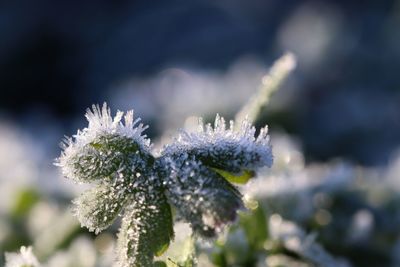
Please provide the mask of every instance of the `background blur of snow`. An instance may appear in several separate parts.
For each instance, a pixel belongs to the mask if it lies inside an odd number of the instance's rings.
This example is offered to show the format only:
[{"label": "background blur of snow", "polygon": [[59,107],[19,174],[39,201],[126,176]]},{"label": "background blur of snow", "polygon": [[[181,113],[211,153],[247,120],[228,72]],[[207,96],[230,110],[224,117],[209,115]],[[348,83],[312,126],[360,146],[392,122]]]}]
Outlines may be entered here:
[{"label": "background blur of snow", "polygon": [[[398,227],[400,220],[400,78],[400,1],[266,1],[98,1],[90,3],[21,0],[0,3],[0,136],[0,266],[4,251],[17,251],[21,245],[34,245],[40,258],[49,258],[55,266],[109,266],[112,236],[106,233],[95,237],[86,233],[69,216],[68,201],[82,190],[61,177],[52,160],[61,152],[58,146],[64,134],[71,135],[86,124],[83,116],[85,109],[95,103],[108,102],[113,110],[133,109],[150,127],[147,133],[155,140],[161,140],[183,126],[188,116],[203,116],[209,121],[218,113],[231,119],[257,88],[263,76],[274,61],[286,51],[291,51],[297,56],[298,64],[296,71],[273,98],[257,125],[270,125],[276,159],[274,167],[242,190],[266,205],[269,211],[297,223],[305,229],[319,231],[318,240],[333,254],[349,259],[353,263],[374,266],[395,266],[399,264],[400,234]],[[53,240],[54,233],[69,238],[68,242]],[[87,251],[88,255],[79,256],[81,249]]]}]

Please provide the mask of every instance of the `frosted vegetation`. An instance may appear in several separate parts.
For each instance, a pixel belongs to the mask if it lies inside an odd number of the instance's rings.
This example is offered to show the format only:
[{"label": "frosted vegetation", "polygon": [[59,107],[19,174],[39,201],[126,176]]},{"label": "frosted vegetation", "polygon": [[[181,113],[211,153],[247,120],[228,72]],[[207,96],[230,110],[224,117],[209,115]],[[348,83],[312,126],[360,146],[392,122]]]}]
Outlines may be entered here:
[{"label": "frosted vegetation", "polygon": [[81,183],[97,183],[74,201],[74,212],[81,224],[97,234],[110,226],[118,216],[122,217],[117,244],[117,266],[152,266],[154,256],[160,255],[165,251],[173,237],[173,221],[171,207],[176,210],[177,218],[190,224],[195,234],[204,238],[211,238],[223,230],[224,226],[234,221],[238,210],[243,208],[241,194],[231,182],[239,182],[250,179],[258,168],[272,165],[272,155],[267,128],[262,128],[257,137],[255,127],[244,119],[239,130],[234,130],[234,122],[227,128],[225,120],[217,115],[214,125],[209,124],[205,125],[200,120],[197,132],[191,133],[182,131],[172,144],[165,146],[158,157],[152,156],[150,140],[142,133],[147,127],[140,123],[140,119],[133,120],[133,111],[128,111],[125,115],[119,111],[114,117],[105,103],[102,108],[95,106],[85,114],[90,125],[64,141],[62,154],[57,160],[57,165],[61,167],[64,176]]},{"label": "frosted vegetation", "polygon": [[[146,135],[147,127],[135,117],[133,111],[113,113],[107,105],[91,107],[86,114],[88,125],[71,137],[64,140],[61,154],[56,161],[63,175],[79,185],[63,195],[60,188],[72,184],[62,180],[48,191],[35,189],[41,158],[34,141],[20,138],[17,143],[18,130],[1,124],[0,145],[7,144],[7,154],[2,150],[9,163],[0,168],[9,169],[13,162],[20,161],[19,170],[12,169],[13,183],[5,184],[6,179],[0,176],[4,193],[13,194],[11,203],[0,204],[0,251],[16,251],[2,254],[1,264],[6,261],[6,267],[125,267],[136,266],[201,267],[254,266],[261,267],[296,266],[301,267],[400,266],[400,233],[398,226],[400,219],[400,192],[397,179],[400,166],[398,155],[386,169],[368,169],[339,160],[322,163],[305,163],[300,144],[293,137],[277,131],[268,134],[267,128],[256,129],[253,125],[257,122],[262,107],[268,105],[271,93],[277,89],[295,66],[294,56],[287,54],[272,67],[270,75],[265,78],[258,91],[237,115],[234,123],[216,115],[214,123],[204,123],[201,118],[161,146],[153,144]],[[30,180],[22,182],[17,179],[17,172],[30,175]],[[71,209],[67,209],[65,204],[75,195]],[[27,156],[35,158],[35,164],[27,164]],[[54,172],[49,172],[46,176],[54,176]],[[33,245],[27,248],[20,245]]]}]

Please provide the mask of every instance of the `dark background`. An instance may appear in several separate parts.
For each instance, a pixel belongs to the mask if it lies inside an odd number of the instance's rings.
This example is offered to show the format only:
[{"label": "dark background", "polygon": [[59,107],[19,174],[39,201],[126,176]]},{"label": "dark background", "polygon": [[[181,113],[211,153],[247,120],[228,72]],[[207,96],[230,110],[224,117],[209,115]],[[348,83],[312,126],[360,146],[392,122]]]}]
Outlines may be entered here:
[{"label": "dark background", "polygon": [[114,84],[132,77],[152,77],[167,67],[183,65],[199,69],[224,71],[239,58],[250,55],[268,66],[285,51],[290,50],[298,56],[298,67],[287,87],[295,88],[290,105],[268,114],[263,120],[273,127],[279,127],[300,138],[308,161],[325,160],[341,156],[362,164],[375,165],[386,164],[400,143],[400,1],[282,1],[278,0],[230,1],[74,1],[0,1],[0,116],[32,131],[38,136],[47,124],[56,123],[68,134],[74,131],[74,119],[82,117],[84,109],[94,103],[100,103],[108,99]]}]

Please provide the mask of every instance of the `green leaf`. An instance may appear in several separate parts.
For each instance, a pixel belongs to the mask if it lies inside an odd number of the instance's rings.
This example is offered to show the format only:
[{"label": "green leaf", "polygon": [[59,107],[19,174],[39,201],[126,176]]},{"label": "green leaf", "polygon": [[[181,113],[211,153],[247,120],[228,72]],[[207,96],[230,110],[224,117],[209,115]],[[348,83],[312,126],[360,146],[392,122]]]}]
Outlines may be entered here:
[{"label": "green leaf", "polygon": [[163,261],[157,261],[154,263],[154,267],[167,267],[167,264]]},{"label": "green leaf", "polygon": [[223,267],[227,266],[227,261],[223,245],[219,244],[215,244],[213,250],[210,255],[211,256],[211,260],[214,265],[218,267]]},{"label": "green leaf", "polygon": [[94,148],[99,150],[103,148],[103,145],[100,143],[92,142],[88,144]]},{"label": "green leaf", "polygon": [[249,244],[253,250],[262,249],[263,246],[268,236],[267,222],[265,214],[262,208],[258,204],[258,207],[253,210],[248,212],[244,212],[240,213],[240,224],[245,232]]},{"label": "green leaf", "polygon": [[172,219],[170,207],[162,193],[157,193],[153,191],[138,195],[133,202],[128,208],[124,216],[119,234],[117,247],[119,266],[130,267],[141,267],[154,266],[153,260],[154,256],[162,254],[168,247],[170,241],[173,237]]},{"label": "green leaf", "polygon": [[16,199],[12,208],[12,215],[16,217],[18,217],[25,216],[39,200],[40,196],[38,192],[31,188],[27,188],[18,192]]},{"label": "green leaf", "polygon": [[211,168],[215,171],[222,176],[228,181],[232,183],[241,184],[246,184],[249,180],[255,176],[255,171],[245,170],[240,173],[233,173],[219,169],[215,168]]},{"label": "green leaf", "polygon": [[160,246],[160,249],[159,247],[158,251],[155,252],[155,256],[161,256],[169,247],[169,243],[165,243],[164,245]]}]

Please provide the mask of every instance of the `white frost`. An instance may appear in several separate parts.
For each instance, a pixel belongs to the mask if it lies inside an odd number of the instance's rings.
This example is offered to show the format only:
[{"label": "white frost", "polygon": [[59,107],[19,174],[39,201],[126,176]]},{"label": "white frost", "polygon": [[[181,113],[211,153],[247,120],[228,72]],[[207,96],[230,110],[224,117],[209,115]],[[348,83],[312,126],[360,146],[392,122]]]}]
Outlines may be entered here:
[{"label": "white frost", "polygon": [[235,129],[233,120],[229,122],[228,128],[224,118],[217,115],[215,119],[214,126],[210,124],[204,124],[201,118],[199,120],[197,131],[191,132],[182,130],[173,144],[165,147],[163,154],[176,154],[188,151],[196,151],[196,155],[207,157],[225,157],[228,164],[234,169],[240,170],[245,169],[254,169],[266,166],[271,167],[273,160],[272,151],[267,126],[261,128],[257,138],[255,128],[247,119],[242,122],[239,129]]},{"label": "white frost", "polygon": [[[143,123],[137,124],[141,121],[140,117],[134,120],[134,114],[133,110],[127,111],[124,116],[124,112],[118,111],[114,117],[111,114],[110,109],[105,102],[101,108],[97,105],[93,105],[92,109],[88,109],[85,116],[88,121],[88,126],[82,130],[78,130],[76,134],[72,137],[67,137],[61,145],[63,150],[60,157],[57,159],[55,164],[61,168],[64,176],[78,181],[82,180],[76,177],[75,167],[71,163],[77,155],[82,154],[86,146],[101,136],[115,135],[132,139],[136,143],[140,146],[141,150],[149,152],[151,148],[150,140],[146,136],[141,134],[149,127],[142,124]],[[124,118],[124,123],[121,119]]]}]

